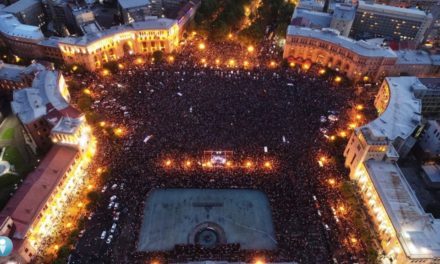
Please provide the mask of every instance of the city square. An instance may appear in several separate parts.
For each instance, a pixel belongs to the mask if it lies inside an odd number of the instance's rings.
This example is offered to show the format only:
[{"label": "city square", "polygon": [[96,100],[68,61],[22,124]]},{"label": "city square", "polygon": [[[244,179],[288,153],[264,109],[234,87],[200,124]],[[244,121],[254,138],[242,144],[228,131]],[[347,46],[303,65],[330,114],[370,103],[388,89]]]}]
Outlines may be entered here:
[{"label": "city square", "polygon": [[[136,63],[140,58],[128,58],[135,62],[131,65],[126,60],[119,62],[125,66],[119,73],[99,76],[81,76],[82,84],[75,97],[91,96],[93,100],[91,107],[99,116],[94,132],[100,143],[98,149],[106,163],[101,166],[109,170],[109,182],[102,203],[90,222],[91,232],[86,231],[77,248],[78,263],[92,261],[122,261],[117,258],[131,256],[128,261],[141,262],[146,259],[177,262],[207,259],[227,259],[233,261],[252,261],[258,257],[270,261],[296,261],[300,263],[328,262],[334,257],[342,261],[366,260],[364,245],[347,241],[360,235],[342,211],[340,215],[344,228],[335,222],[333,213],[330,208],[343,206],[344,202],[336,188],[332,189],[329,180],[342,181],[344,172],[332,158],[344,129],[348,129],[344,114],[338,122],[322,121],[322,117],[346,112],[354,106],[354,95],[348,92],[351,87],[335,81],[335,74],[319,74],[320,68],[303,70],[299,67],[272,66],[269,59],[260,62],[257,55],[253,63],[261,65],[246,69],[241,66],[221,65],[209,65],[207,60],[202,62],[196,42],[188,50],[195,50],[192,59],[184,52],[160,64],[151,63],[149,58],[142,58],[143,64]],[[278,249],[261,251],[229,249],[231,253],[206,250],[196,258],[186,249],[149,253],[134,253],[143,215],[143,201],[148,191],[160,188],[250,188],[264,191],[270,199]],[[109,247],[98,236],[111,224],[107,202],[114,194],[122,210],[118,229]],[[203,159],[204,150],[232,150],[224,167],[217,167]],[[223,55],[207,44],[213,51],[208,52],[211,58]],[[227,45],[246,53],[248,48],[226,43]],[[230,53],[231,57],[238,61],[241,53]],[[323,157],[328,158],[322,168],[319,162]],[[124,188],[109,189],[115,184]]]},{"label": "city square", "polygon": [[183,263],[204,264],[327,263],[436,264],[440,257],[440,4],[437,0],[424,1],[380,0],[352,1],[330,0],[80,0],[0,0],[0,263],[106,264],[111,263]]}]

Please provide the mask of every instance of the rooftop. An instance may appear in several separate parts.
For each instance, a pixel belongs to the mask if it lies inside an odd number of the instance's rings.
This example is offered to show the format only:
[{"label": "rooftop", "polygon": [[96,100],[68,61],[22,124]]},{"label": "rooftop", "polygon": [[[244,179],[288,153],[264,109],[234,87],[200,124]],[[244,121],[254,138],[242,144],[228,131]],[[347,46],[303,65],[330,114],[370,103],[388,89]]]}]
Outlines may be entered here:
[{"label": "rooftop", "polygon": [[422,169],[431,182],[436,183],[434,182],[440,183],[440,166],[436,164],[432,164],[434,165],[421,165]]},{"label": "rooftop", "polygon": [[418,77],[388,77],[385,79],[388,84],[390,92],[389,101],[386,109],[380,116],[371,122],[360,128],[363,129],[367,129],[376,137],[384,137],[392,141],[399,137],[405,139],[412,134],[415,129],[421,122],[421,110],[422,104],[420,99],[415,98],[412,89],[413,85],[418,82]]},{"label": "rooftop", "polygon": [[124,9],[128,9],[141,7],[146,6],[151,4],[151,1],[149,0],[118,0],[119,5]]},{"label": "rooftop", "polygon": [[440,257],[440,220],[433,218],[431,214],[427,214],[419,203],[416,196],[396,164],[381,161],[369,160],[364,163],[370,177],[390,219],[406,255],[414,259],[419,258],[436,258]]},{"label": "rooftop", "polygon": [[310,10],[302,8],[295,8],[295,10],[292,17],[292,20],[296,18],[304,18],[310,21],[313,25],[318,26],[322,28],[325,28],[330,26],[331,18],[332,20],[332,15],[327,13]]},{"label": "rooftop", "polygon": [[85,119],[81,118],[63,117],[62,117],[52,130],[51,132],[53,133],[68,134],[74,134],[79,128]]},{"label": "rooftop", "polygon": [[157,30],[167,30],[171,28],[171,27],[178,22],[175,20],[164,18],[157,19],[152,19],[144,21],[135,22],[127,25],[115,26],[103,31],[88,33],[81,37],[72,37],[60,38],[59,41],[61,43],[81,45],[87,45],[93,42],[107,37],[111,37],[116,34],[121,33],[125,33],[128,31]]},{"label": "rooftop", "polygon": [[27,39],[30,41],[40,41],[44,39],[44,36],[42,32],[38,27],[29,25],[25,25],[18,21],[18,20],[14,15],[10,14],[5,14],[0,13],[0,33],[7,36],[20,38]]},{"label": "rooftop", "polygon": [[14,91],[13,96],[13,100],[11,104],[13,112],[18,115],[22,123],[28,124],[46,115],[51,108],[55,108],[57,111],[68,107],[69,106],[68,102],[61,93],[58,83],[61,74],[57,71],[44,70],[37,73],[32,84],[32,87]]},{"label": "rooftop", "polygon": [[35,5],[41,5],[41,1],[39,0],[20,0],[2,9],[2,11],[9,13],[15,14],[26,10],[27,9],[32,7]]},{"label": "rooftop", "polygon": [[22,75],[25,68],[25,67],[12,64],[7,64],[0,60],[0,79],[4,80],[17,81],[15,82],[21,81],[21,75]]},{"label": "rooftop", "polygon": [[356,11],[354,7],[352,5],[346,4],[335,4],[334,9],[333,18],[340,20],[342,20],[349,21],[354,19]]},{"label": "rooftop", "polygon": [[54,145],[49,152],[34,171],[28,175],[17,191],[12,197],[4,208],[0,213],[0,216],[9,216],[13,219],[16,226],[16,231],[13,238],[23,239],[33,222],[44,206],[54,190],[66,172],[74,161],[78,153],[77,149],[58,145]]},{"label": "rooftop", "polygon": [[430,53],[429,55],[426,51],[420,50],[401,50],[399,51],[395,51],[398,57],[397,64],[418,64],[423,65],[427,64],[431,65],[433,63]]},{"label": "rooftop", "polygon": [[403,8],[387,5],[366,3],[365,1],[359,1],[357,12],[364,12],[379,13],[383,15],[403,16],[406,19],[414,18],[415,19],[424,19],[429,16],[423,11],[418,9],[412,8]]},{"label": "rooftop", "polygon": [[292,25],[288,27],[288,35],[295,36],[302,36],[310,38],[314,38],[332,43],[344,48],[348,49],[362,56],[369,57],[384,57],[395,58],[396,55],[391,49],[378,46],[369,43],[365,41],[356,41],[352,39],[342,36],[335,30],[325,28],[321,30],[292,26]]}]

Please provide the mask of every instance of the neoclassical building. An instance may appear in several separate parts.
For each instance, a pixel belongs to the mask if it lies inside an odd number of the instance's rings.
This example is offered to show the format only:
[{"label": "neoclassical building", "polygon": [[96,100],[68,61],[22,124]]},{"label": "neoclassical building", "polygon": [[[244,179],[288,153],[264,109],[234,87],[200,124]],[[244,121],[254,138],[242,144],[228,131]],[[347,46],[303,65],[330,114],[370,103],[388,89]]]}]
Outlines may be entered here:
[{"label": "neoclassical building", "polygon": [[410,263],[439,263],[440,257],[440,219],[436,219],[422,207],[415,192],[407,180],[398,163],[399,158],[406,156],[419,138],[423,129],[424,104],[430,104],[429,99],[417,94],[416,90],[421,90],[421,86],[425,86],[427,80],[414,77],[387,77],[383,82],[375,101],[375,106],[379,114],[377,118],[369,123],[354,130],[344,152],[345,166],[350,169],[350,179],[357,185],[359,195],[368,210],[369,215],[378,235],[382,247],[389,263],[405,264]]},{"label": "neoclassical building", "polygon": [[366,75],[369,79],[376,80],[387,75],[389,68],[396,64],[397,58],[396,54],[390,49],[381,47],[362,41],[356,41],[346,37],[341,36],[337,30],[327,28],[320,30],[294,26],[289,26],[287,32],[286,43],[283,57],[291,61],[319,64],[336,70],[346,75],[351,79],[356,80],[363,79]]},{"label": "neoclassical building", "polygon": [[64,62],[68,64],[80,64],[90,70],[94,70],[102,67],[106,62],[119,59],[127,55],[138,54],[149,54],[159,50],[166,52],[172,52],[178,47],[179,41],[179,27],[176,20],[162,18],[136,22],[128,25],[113,27],[107,30],[95,33],[87,34],[82,37],[62,38],[57,42],[61,51]]}]

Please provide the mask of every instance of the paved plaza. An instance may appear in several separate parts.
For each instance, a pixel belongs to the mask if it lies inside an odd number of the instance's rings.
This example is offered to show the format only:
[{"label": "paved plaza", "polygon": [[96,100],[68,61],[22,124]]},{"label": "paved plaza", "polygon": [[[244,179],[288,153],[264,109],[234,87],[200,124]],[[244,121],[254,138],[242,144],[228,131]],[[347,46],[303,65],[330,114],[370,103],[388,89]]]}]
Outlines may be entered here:
[{"label": "paved plaza", "polygon": [[140,239],[137,250],[144,251],[164,251],[173,249],[176,244],[200,244],[206,247],[215,246],[216,244],[237,243],[244,249],[276,249],[276,244],[269,203],[265,194],[260,191],[244,189],[161,189],[151,191],[146,200],[144,211],[144,217],[140,233]]}]

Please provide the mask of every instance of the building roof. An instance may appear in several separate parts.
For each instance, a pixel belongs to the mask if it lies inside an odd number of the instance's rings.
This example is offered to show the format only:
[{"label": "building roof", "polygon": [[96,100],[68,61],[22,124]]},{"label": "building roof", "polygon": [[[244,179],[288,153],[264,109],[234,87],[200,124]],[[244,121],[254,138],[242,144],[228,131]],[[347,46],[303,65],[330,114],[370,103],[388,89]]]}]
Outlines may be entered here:
[{"label": "building roof", "polygon": [[324,1],[310,0],[302,0],[300,1],[299,1],[297,9],[298,8],[302,8],[312,10],[318,10],[322,11],[324,6]]},{"label": "building roof", "polygon": [[296,18],[304,18],[311,22],[314,25],[323,28],[329,27],[331,22],[332,16],[332,15],[327,13],[310,10],[302,8],[295,8],[295,10],[292,16],[292,20]]},{"label": "building roof", "polygon": [[288,28],[288,36],[300,36],[317,39],[331,43],[350,50],[362,56],[369,57],[381,57],[396,58],[396,55],[391,49],[378,46],[369,43],[365,41],[356,41],[352,39],[339,35],[338,31],[333,29],[325,28],[321,30],[309,29],[311,28],[298,27],[290,25]]},{"label": "building roof", "polygon": [[129,9],[143,7],[151,4],[151,1],[149,0],[118,0],[118,2],[122,9]]},{"label": "building roof", "polygon": [[371,122],[361,127],[362,130],[367,129],[376,137],[384,137],[392,141],[399,137],[405,139],[412,134],[415,129],[420,123],[422,118],[421,114],[422,108],[421,100],[416,98],[413,93],[413,85],[418,83],[418,77],[388,77],[384,79],[388,84],[390,93],[389,100],[387,107],[380,116]]},{"label": "building roof", "polygon": [[36,26],[27,25],[23,24],[12,14],[8,14],[0,13],[0,33],[7,36],[12,37],[20,38],[35,42],[43,40],[45,38],[41,30]]},{"label": "building roof", "polygon": [[436,258],[440,257],[440,220],[425,212],[401,171],[395,163],[382,162],[382,161],[369,160],[364,163],[370,177],[396,232],[400,242],[406,255],[413,259],[420,258]]},{"label": "building roof", "polygon": [[15,81],[16,82],[21,81],[21,77],[25,67],[17,65],[11,64],[7,64],[0,60],[0,79],[5,80]]},{"label": "building roof", "polygon": [[428,178],[432,183],[440,183],[440,167],[438,164],[435,164],[431,165],[421,165],[422,169]]},{"label": "building roof", "polygon": [[430,65],[433,63],[432,60],[431,55],[426,52],[427,51],[419,50],[398,50],[400,51],[395,51],[398,57],[396,64],[415,64],[426,65]]},{"label": "building roof", "polygon": [[333,18],[338,20],[349,21],[353,20],[355,16],[356,11],[354,7],[352,5],[346,4],[335,4],[334,9]]},{"label": "building roof", "polygon": [[394,6],[386,5],[371,3],[367,3],[364,1],[359,1],[358,6],[357,12],[363,12],[378,13],[382,15],[399,16],[396,18],[403,18],[406,20],[410,20],[411,18],[415,19],[422,20],[432,15],[428,15],[423,11],[418,9],[412,8],[402,8]]},{"label": "building roof", "polygon": [[84,121],[85,120],[81,118],[63,117],[62,117],[55,126],[52,130],[51,133],[70,134],[74,134],[79,128]]},{"label": "building roof", "polygon": [[35,5],[41,5],[41,1],[39,0],[20,0],[2,9],[2,11],[9,13],[15,14],[24,11],[29,8],[33,7]]},{"label": "building roof", "polygon": [[13,219],[16,226],[15,238],[23,239],[32,224],[45,205],[50,196],[74,161],[78,153],[78,149],[58,145],[54,145],[49,152],[34,171],[27,176],[25,180],[4,208],[0,213],[1,216],[9,216]]},{"label": "building roof", "polygon": [[14,91],[13,96],[13,100],[11,104],[13,112],[17,114],[22,123],[28,124],[42,117],[47,114],[50,108],[54,108],[60,110],[68,107],[69,105],[68,101],[61,95],[61,92],[58,86],[58,82],[61,74],[57,71],[44,70],[37,73],[33,81],[32,87]]},{"label": "building roof", "polygon": [[171,27],[178,22],[175,20],[164,18],[160,18],[156,19],[152,19],[144,21],[140,21],[125,25],[111,27],[111,28],[98,32],[94,32],[86,34],[81,37],[72,37],[60,38],[59,41],[60,43],[80,45],[87,45],[93,42],[107,37],[111,37],[116,34],[121,33],[125,33],[131,31],[154,30],[167,30],[171,28]]}]

